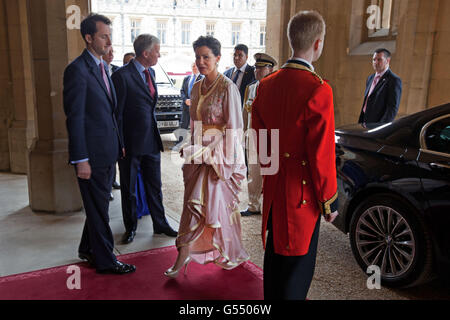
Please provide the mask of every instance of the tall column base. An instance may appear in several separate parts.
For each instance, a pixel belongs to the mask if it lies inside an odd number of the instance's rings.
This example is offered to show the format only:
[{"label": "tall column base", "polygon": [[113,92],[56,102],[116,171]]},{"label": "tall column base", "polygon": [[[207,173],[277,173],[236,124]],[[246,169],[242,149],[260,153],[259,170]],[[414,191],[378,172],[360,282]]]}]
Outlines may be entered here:
[{"label": "tall column base", "polygon": [[10,153],[10,171],[13,173],[26,174],[28,165],[28,150],[32,142],[32,138],[29,138],[34,136],[34,121],[14,121],[13,126],[8,129],[8,142]]},{"label": "tall column base", "polygon": [[29,191],[30,206],[33,211],[41,211],[55,213],[60,213],[80,211],[82,208],[82,201],[74,169],[71,165],[68,164],[67,140],[40,140],[34,142],[31,148],[29,155],[28,187]]}]

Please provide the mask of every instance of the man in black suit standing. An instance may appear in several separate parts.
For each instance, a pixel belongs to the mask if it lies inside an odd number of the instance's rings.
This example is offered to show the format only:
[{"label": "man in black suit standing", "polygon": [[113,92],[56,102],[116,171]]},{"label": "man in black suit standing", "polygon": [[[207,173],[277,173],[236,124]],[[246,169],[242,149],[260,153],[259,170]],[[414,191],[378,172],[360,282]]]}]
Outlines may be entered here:
[{"label": "man in black suit standing", "polygon": [[[112,47],[111,46],[107,54],[103,56],[103,60],[106,62],[108,75],[111,77],[114,72],[117,71],[120,67],[116,65],[112,64],[112,62],[114,59],[114,51]],[[116,177],[116,166],[114,166],[113,179],[113,189],[120,189],[120,184],[117,182]],[[111,200],[115,199],[114,198],[112,191],[110,195],[110,200]]]},{"label": "man in black suit standing", "polygon": [[104,61],[107,63],[109,76],[113,76],[111,75],[120,68],[119,66],[112,64],[112,62],[114,59],[114,51],[112,47],[111,47],[107,54],[104,56],[103,57]]},{"label": "man in black suit standing", "polygon": [[235,66],[225,71],[224,75],[231,79],[238,87],[240,93],[241,99],[241,105],[243,105],[243,101],[246,87],[255,80],[254,67],[247,64],[248,54],[248,47],[243,44],[238,44],[234,49],[233,61]]},{"label": "man in black suit standing", "polygon": [[135,58],[135,53],[133,52],[129,52],[125,54],[124,53],[123,60],[123,66],[127,65],[131,60]]},{"label": "man in black suit standing", "polygon": [[402,82],[400,78],[390,70],[391,53],[386,49],[382,48],[376,50],[373,56],[373,67],[376,73],[369,76],[367,80],[363,106],[361,112],[358,123],[387,123],[392,122],[397,114],[401,98],[402,90]]},{"label": "man in black suit standing", "polygon": [[163,146],[157,124],[155,113],[155,109],[158,95],[154,71],[151,67],[156,64],[160,55],[160,42],[158,38],[149,34],[141,34],[136,39],[134,43],[136,58],[114,73],[112,78],[117,91],[118,101],[118,120],[121,135],[124,139],[126,158],[119,160],[123,218],[126,231],[122,239],[123,244],[132,242],[135,236],[137,227],[136,200],[136,182],[139,166],[142,174],[147,203],[150,209],[155,234],[163,233],[174,238],[178,233],[171,228],[165,216],[162,197],[161,166],[161,154]]},{"label": "man in black suit standing", "polygon": [[[200,74],[196,65],[194,61],[191,67],[192,69],[192,74],[187,76],[183,79],[183,83],[180,92],[181,98],[183,102],[182,109],[182,116],[181,120],[180,127],[185,133],[188,129],[190,124],[190,109],[191,101],[190,99],[191,93],[194,83],[202,79],[203,76]],[[185,136],[185,135],[181,134],[178,139],[177,145],[172,148],[173,151],[178,151],[181,145],[180,144]]]},{"label": "man in black suit standing", "polygon": [[113,174],[113,168],[122,150],[122,146],[114,113],[117,104],[117,100],[114,86],[106,70],[106,65],[102,58],[108,51],[111,45],[110,20],[103,16],[91,13],[81,24],[81,33],[86,45],[86,50],[70,64],[65,69],[63,82],[64,86],[63,98],[69,144],[69,162],[74,165],[86,214],[86,219],[80,244],[78,249],[80,258],[86,260],[101,273],[125,274],[135,271],[135,266],[122,263],[117,260],[113,252],[114,240],[109,224],[109,196],[112,184]]}]

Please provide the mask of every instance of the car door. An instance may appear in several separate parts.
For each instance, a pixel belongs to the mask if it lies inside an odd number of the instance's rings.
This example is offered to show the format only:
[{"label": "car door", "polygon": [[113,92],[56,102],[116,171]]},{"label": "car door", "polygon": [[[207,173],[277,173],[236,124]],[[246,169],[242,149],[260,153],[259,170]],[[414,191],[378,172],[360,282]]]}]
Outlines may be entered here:
[{"label": "car door", "polygon": [[446,115],[437,118],[427,123],[422,129],[420,136],[420,152],[418,160],[422,176],[421,178],[425,197],[429,205],[425,217],[428,221],[432,229],[431,234],[436,245],[435,250],[437,259],[450,259],[450,232],[447,231],[450,224],[450,115]]}]

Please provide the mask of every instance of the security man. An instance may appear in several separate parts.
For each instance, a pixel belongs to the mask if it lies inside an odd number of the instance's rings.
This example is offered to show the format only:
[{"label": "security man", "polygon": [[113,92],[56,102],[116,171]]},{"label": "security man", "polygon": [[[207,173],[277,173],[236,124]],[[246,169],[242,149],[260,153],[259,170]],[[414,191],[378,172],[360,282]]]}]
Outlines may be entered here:
[{"label": "security man", "polygon": [[277,64],[277,61],[269,55],[265,53],[256,53],[254,56],[255,62],[255,71],[254,71],[256,80],[247,86],[244,97],[243,115],[244,125],[244,132],[246,132],[246,150],[248,173],[248,198],[249,196],[248,207],[246,210],[241,212],[241,216],[249,216],[255,214],[261,214],[261,207],[262,179],[260,167],[257,157],[256,139],[255,132],[248,129],[252,129],[251,118],[252,103],[256,96],[259,83],[262,79],[272,73],[274,68]]}]

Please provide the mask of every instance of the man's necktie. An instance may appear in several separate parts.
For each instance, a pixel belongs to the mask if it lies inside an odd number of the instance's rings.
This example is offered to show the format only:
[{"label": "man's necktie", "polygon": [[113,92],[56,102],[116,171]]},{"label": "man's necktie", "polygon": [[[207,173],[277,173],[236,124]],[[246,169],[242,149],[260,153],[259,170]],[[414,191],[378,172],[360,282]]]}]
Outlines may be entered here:
[{"label": "man's necktie", "polygon": [[373,91],[378,82],[381,77],[381,75],[377,75],[372,82],[370,89],[367,96],[363,110],[364,114],[366,112],[367,102],[369,97]]},{"label": "man's necktie", "polygon": [[241,71],[238,69],[235,74],[235,76],[233,80],[234,83],[236,84],[239,77],[239,75]]},{"label": "man's necktie", "polygon": [[111,97],[111,91],[107,75],[106,74],[103,62],[101,62],[100,65],[100,67],[103,79],[106,86],[108,92]]},{"label": "man's necktie", "polygon": [[192,96],[191,95],[191,92],[194,84],[196,81],[196,76],[194,73],[191,77],[188,90],[188,97]]},{"label": "man's necktie", "polygon": [[147,68],[146,70],[145,68],[144,72],[145,76],[149,89],[151,97],[154,98],[155,96],[155,89],[152,82],[150,74]]}]

